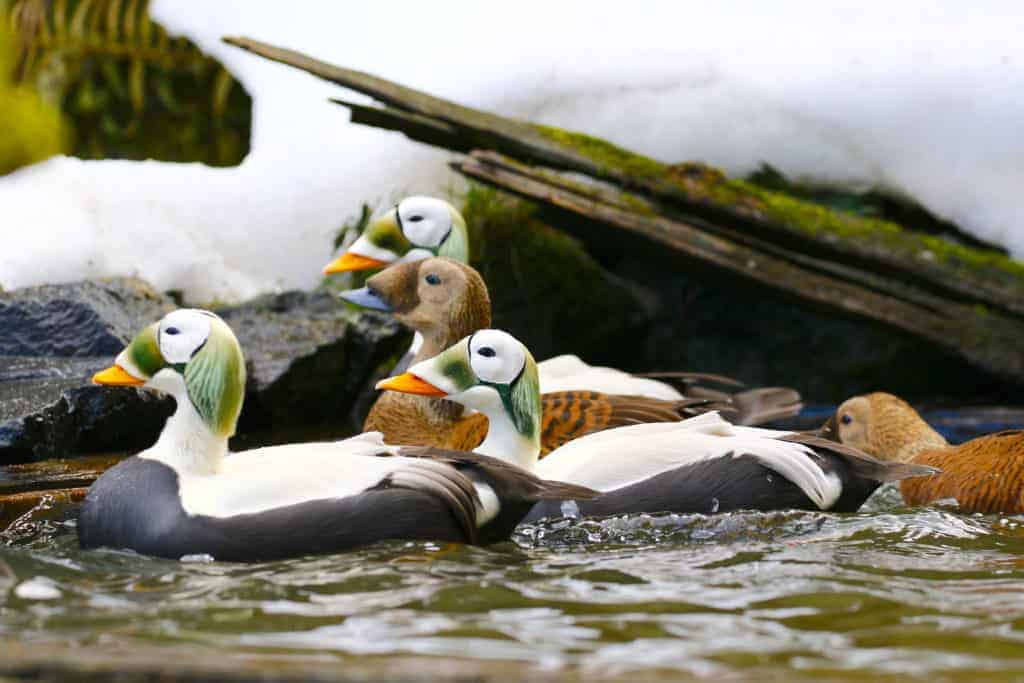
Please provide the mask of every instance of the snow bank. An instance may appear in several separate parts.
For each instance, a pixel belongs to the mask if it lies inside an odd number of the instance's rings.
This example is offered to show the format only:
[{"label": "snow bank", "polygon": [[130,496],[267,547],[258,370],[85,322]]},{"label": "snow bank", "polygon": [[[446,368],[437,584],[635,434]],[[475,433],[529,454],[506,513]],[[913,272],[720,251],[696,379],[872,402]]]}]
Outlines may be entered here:
[{"label": "snow bank", "polygon": [[498,11],[491,2],[372,3],[157,0],[152,12],[170,31],[186,34],[225,63],[254,95],[252,153],[237,169],[213,169],[196,165],[55,159],[0,180],[0,284],[6,288],[99,275],[140,274],[162,288],[182,288],[193,301],[242,298],[271,288],[312,286],[329,255],[331,234],[364,201],[383,203],[410,192],[433,193],[453,183],[442,162],[447,157],[394,134],[348,125],[344,111],[324,101],[338,88],[220,44],[222,34],[242,34],[297,48],[332,62],[363,69],[473,105],[598,134],[665,160],[703,159],[741,175],[768,161],[787,175],[855,187],[879,186],[915,198],[933,211],[1024,256],[1024,135],[1018,134],[1024,113],[1024,11],[1018,3],[850,2],[715,3],[651,2],[618,3],[520,2]]}]

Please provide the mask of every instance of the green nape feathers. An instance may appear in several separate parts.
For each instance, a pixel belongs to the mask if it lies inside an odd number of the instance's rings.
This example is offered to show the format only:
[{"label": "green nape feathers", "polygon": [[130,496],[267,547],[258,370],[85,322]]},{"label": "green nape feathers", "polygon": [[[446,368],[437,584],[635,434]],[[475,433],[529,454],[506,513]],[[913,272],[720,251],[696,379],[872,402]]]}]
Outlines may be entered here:
[{"label": "green nape feathers", "polygon": [[241,349],[233,333],[227,325],[218,318],[212,322],[210,335],[206,342],[186,364],[183,372],[189,397],[197,411],[215,434],[226,437],[234,435],[238,417],[241,411],[246,380],[246,369]]},{"label": "green nape feathers", "polygon": [[246,380],[245,362],[240,346],[233,332],[221,319],[208,312],[182,309],[171,313],[162,320],[147,327],[135,336],[119,357],[117,362],[132,376],[159,390],[167,389],[166,381],[156,376],[163,370],[170,370],[182,376],[189,400],[212,432],[217,436],[230,437],[235,433],[236,423],[242,407]]},{"label": "green nape feathers", "polygon": [[526,362],[520,375],[511,385],[496,385],[517,430],[526,437],[540,440],[540,420],[542,413],[542,405],[537,365],[528,351]]},{"label": "green nape feathers", "polygon": [[441,244],[437,251],[436,255],[453,259],[466,264],[470,263],[470,250],[468,232],[465,220],[459,211],[454,207],[449,205],[449,209],[452,216],[451,230],[447,237]]}]

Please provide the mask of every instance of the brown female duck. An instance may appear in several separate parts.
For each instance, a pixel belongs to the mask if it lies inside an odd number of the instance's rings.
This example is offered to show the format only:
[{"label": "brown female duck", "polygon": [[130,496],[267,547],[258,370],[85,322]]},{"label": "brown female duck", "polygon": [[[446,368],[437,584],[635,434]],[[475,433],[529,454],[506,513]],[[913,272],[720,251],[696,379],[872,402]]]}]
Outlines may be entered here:
[{"label": "brown female duck", "polygon": [[923,505],[945,499],[956,499],[961,511],[973,513],[1024,513],[1024,430],[1005,431],[980,437],[953,447],[906,402],[892,394],[877,392],[851,398],[842,404],[823,430],[828,435],[837,437],[841,442],[884,460],[927,465],[939,468],[941,472],[928,476],[902,481],[900,490],[905,502],[911,505]]},{"label": "brown female duck", "polygon": [[[400,321],[418,332],[423,339],[413,362],[429,359],[473,332],[490,327],[490,297],[481,276],[469,266],[447,258],[430,258],[396,265],[372,277],[365,288],[343,293],[342,298],[361,305],[391,312]],[[632,424],[681,420],[713,409],[739,415],[738,420],[749,424],[794,414],[800,409],[799,395],[788,389],[757,389],[734,395],[716,391],[677,400],[611,394],[583,389],[546,392],[543,364],[539,364],[543,406],[541,431],[542,455],[586,433]],[[364,425],[364,430],[382,431],[389,442],[430,445],[469,451],[482,442],[487,432],[487,418],[480,413],[466,414],[462,406],[439,398],[388,392],[379,397]],[[631,376],[609,368],[590,368],[591,372],[604,373],[614,380],[614,373]]]}]

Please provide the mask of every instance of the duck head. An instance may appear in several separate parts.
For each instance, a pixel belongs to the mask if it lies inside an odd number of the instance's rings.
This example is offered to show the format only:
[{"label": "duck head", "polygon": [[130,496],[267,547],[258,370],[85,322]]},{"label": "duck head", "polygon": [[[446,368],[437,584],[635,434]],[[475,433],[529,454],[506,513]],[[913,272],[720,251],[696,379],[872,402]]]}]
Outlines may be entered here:
[{"label": "duck head", "polygon": [[464,219],[458,211],[448,202],[431,197],[413,196],[401,200],[395,207],[371,220],[360,237],[349,247],[347,251],[324,268],[324,274],[329,274],[385,267],[391,263],[420,260],[432,256],[447,256],[466,263],[469,259],[468,236]]},{"label": "duck head", "polygon": [[468,335],[490,326],[491,306],[488,291],[479,273],[469,266],[449,258],[431,257],[420,261],[397,264],[371,277],[363,288],[341,292],[341,298],[355,304],[392,313],[397,320],[424,336],[424,343],[417,355],[416,361],[435,356]]},{"label": "duck head", "polygon": [[945,447],[947,443],[908,403],[894,395],[882,391],[853,397],[842,403],[821,430],[822,435],[863,451],[881,460],[904,462],[910,462],[918,453],[928,449]]},{"label": "duck head", "polygon": [[176,398],[179,408],[172,420],[189,411],[196,416],[212,438],[225,440],[233,435],[242,405],[246,378],[245,363],[239,343],[230,328],[216,314],[196,309],[178,309],[141,331],[116,358],[114,365],[93,376],[93,382],[100,385],[135,386],[170,394]]},{"label": "duck head", "polygon": [[537,366],[528,349],[514,337],[500,330],[485,329],[468,336],[433,358],[414,364],[407,373],[378,382],[377,388],[432,397],[442,397],[485,414],[489,421],[488,435],[476,452],[510,461],[531,471],[536,464],[540,448],[541,404]]}]

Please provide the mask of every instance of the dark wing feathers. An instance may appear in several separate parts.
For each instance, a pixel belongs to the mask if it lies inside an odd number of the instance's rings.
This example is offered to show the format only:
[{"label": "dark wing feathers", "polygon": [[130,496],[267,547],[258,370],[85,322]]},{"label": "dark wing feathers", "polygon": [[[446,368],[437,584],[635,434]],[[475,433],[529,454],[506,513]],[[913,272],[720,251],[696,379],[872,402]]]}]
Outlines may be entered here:
[{"label": "dark wing feathers", "polygon": [[473,483],[465,476],[442,463],[426,460],[413,464],[391,473],[374,488],[379,489],[389,489],[402,488],[425,492],[436,496],[447,504],[470,543],[476,542],[478,504],[481,502]]},{"label": "dark wing feathers", "polygon": [[731,387],[741,387],[745,386],[742,382],[730,377],[709,373],[677,372],[656,372],[635,374],[635,376],[665,381],[686,388],[702,383],[713,383]]},{"label": "dark wing feathers", "polygon": [[[745,425],[757,425],[797,415],[803,407],[801,395],[796,391],[785,387],[768,387],[739,391],[733,391],[744,386],[740,381],[724,376],[706,373],[665,372],[661,373],[647,373],[638,376],[662,380],[674,385],[688,397],[712,399],[733,406],[736,424]],[[716,384],[725,389],[705,385]]]},{"label": "dark wing feathers", "polygon": [[489,456],[426,446],[401,446],[398,455],[413,458],[423,458],[449,465],[465,475],[478,478],[492,487],[500,499],[533,502],[541,500],[591,499],[600,493],[583,486],[561,482],[545,480],[515,465]]},{"label": "dark wing feathers", "polygon": [[843,460],[854,474],[865,479],[884,483],[933,474],[940,471],[936,468],[924,465],[881,461],[855,448],[808,433],[796,433],[782,438],[783,440],[803,444],[819,452],[827,452],[839,457]]},{"label": "dark wing feathers", "polygon": [[802,398],[798,392],[792,389],[784,387],[764,387],[738,392],[732,396],[732,404],[735,408],[737,413],[736,419],[739,424],[746,425],[758,425],[798,415],[803,407]]}]

